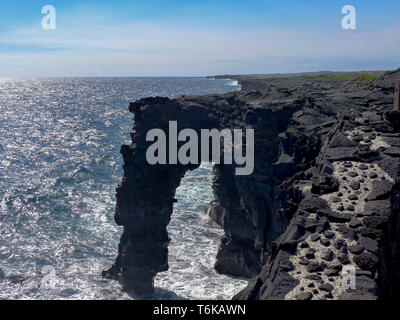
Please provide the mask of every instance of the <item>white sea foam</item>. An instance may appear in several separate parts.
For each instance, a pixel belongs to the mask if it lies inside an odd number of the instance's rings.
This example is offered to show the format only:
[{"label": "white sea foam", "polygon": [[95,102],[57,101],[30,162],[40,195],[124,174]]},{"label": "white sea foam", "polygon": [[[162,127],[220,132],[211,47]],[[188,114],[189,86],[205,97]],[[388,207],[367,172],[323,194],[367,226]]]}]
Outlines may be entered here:
[{"label": "white sea foam", "polygon": [[[170,268],[168,272],[160,273],[155,280],[156,287],[163,288],[169,288],[174,294],[163,293],[159,289],[158,293],[167,298],[212,299],[229,299],[247,284],[247,280],[218,274],[213,268],[220,239],[224,233],[219,226],[212,222],[204,212],[206,205],[212,200],[211,183],[211,164],[202,164],[200,168],[186,174],[176,194],[177,202],[168,230],[172,237],[169,249],[169,262]],[[223,283],[223,290],[217,290],[221,285]]]}]

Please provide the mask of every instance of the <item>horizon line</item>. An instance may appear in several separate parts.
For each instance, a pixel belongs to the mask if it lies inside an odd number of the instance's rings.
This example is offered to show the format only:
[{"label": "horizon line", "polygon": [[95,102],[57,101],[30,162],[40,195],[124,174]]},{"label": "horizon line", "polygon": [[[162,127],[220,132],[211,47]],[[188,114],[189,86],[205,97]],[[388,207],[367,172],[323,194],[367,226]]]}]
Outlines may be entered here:
[{"label": "horizon line", "polygon": [[337,73],[376,72],[385,72],[398,70],[397,69],[378,69],[345,71],[329,70],[312,71],[294,72],[265,73],[237,73],[227,74],[199,75],[163,75],[157,76],[153,75],[129,76],[120,76],[116,75],[110,76],[51,76],[0,76],[0,79],[13,79],[36,78],[74,78],[208,78],[224,76],[241,76],[264,75],[279,75],[302,74],[325,73],[329,72],[332,73]]}]

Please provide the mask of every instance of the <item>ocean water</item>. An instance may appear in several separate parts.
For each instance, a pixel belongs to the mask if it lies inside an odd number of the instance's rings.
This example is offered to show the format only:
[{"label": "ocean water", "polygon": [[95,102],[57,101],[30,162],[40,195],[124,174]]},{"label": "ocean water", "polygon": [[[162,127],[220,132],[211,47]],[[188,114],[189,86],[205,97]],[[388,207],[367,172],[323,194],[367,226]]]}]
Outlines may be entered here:
[{"label": "ocean water", "polygon": [[221,93],[240,89],[236,82],[228,80],[212,80],[197,78],[51,78],[45,79],[0,79],[0,299],[140,299],[144,298],[161,299],[228,299],[246,285],[246,280],[217,274],[213,268],[219,240],[224,232],[204,214],[205,207],[212,198],[211,185],[211,166],[205,163],[197,170],[187,173],[176,195],[178,202],[175,206],[172,220],[168,228],[172,241],[170,247],[170,271],[159,274],[155,280],[156,292],[151,297],[137,297],[134,292],[124,293],[118,282],[101,278],[101,271],[109,267],[115,259],[121,230],[113,220],[115,205],[115,188],[120,182],[122,171],[122,161],[119,152],[121,144],[128,143],[133,117],[128,111],[128,103],[135,98],[157,95],[173,97],[182,94]]}]

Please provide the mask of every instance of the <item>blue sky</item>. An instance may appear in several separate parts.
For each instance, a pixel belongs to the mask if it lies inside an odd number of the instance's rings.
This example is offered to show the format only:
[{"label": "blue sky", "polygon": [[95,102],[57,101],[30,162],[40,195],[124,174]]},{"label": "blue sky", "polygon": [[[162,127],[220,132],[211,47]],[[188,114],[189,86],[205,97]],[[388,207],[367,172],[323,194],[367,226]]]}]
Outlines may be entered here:
[{"label": "blue sky", "polygon": [[[0,77],[71,76],[199,76],[219,74],[266,73],[330,70],[364,70],[393,69],[400,66],[400,0],[375,1],[365,0],[336,1],[332,0],[256,0],[252,1],[170,0],[124,1],[24,0],[0,1]],[[341,26],[342,15],[341,10],[344,5],[354,5],[357,15],[357,30],[344,30]],[[53,5],[56,9],[56,30],[45,30],[41,28],[42,15],[41,10],[44,5]]]}]

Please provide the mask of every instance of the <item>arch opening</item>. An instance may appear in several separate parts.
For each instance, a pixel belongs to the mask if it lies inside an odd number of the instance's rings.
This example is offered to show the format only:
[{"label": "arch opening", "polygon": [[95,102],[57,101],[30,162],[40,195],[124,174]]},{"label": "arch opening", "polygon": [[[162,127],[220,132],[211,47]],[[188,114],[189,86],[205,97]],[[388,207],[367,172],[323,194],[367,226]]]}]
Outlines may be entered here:
[{"label": "arch opening", "polygon": [[196,299],[229,299],[237,292],[238,288],[247,286],[247,279],[220,274],[214,269],[218,248],[224,233],[223,229],[214,222],[206,212],[209,204],[213,200],[212,183],[212,163],[203,163],[197,168],[186,172],[175,194],[177,201],[173,207],[173,213],[167,228],[168,234],[171,241],[168,247],[168,257],[169,269],[164,272],[158,273],[154,280],[156,296],[164,299],[173,298]]}]

